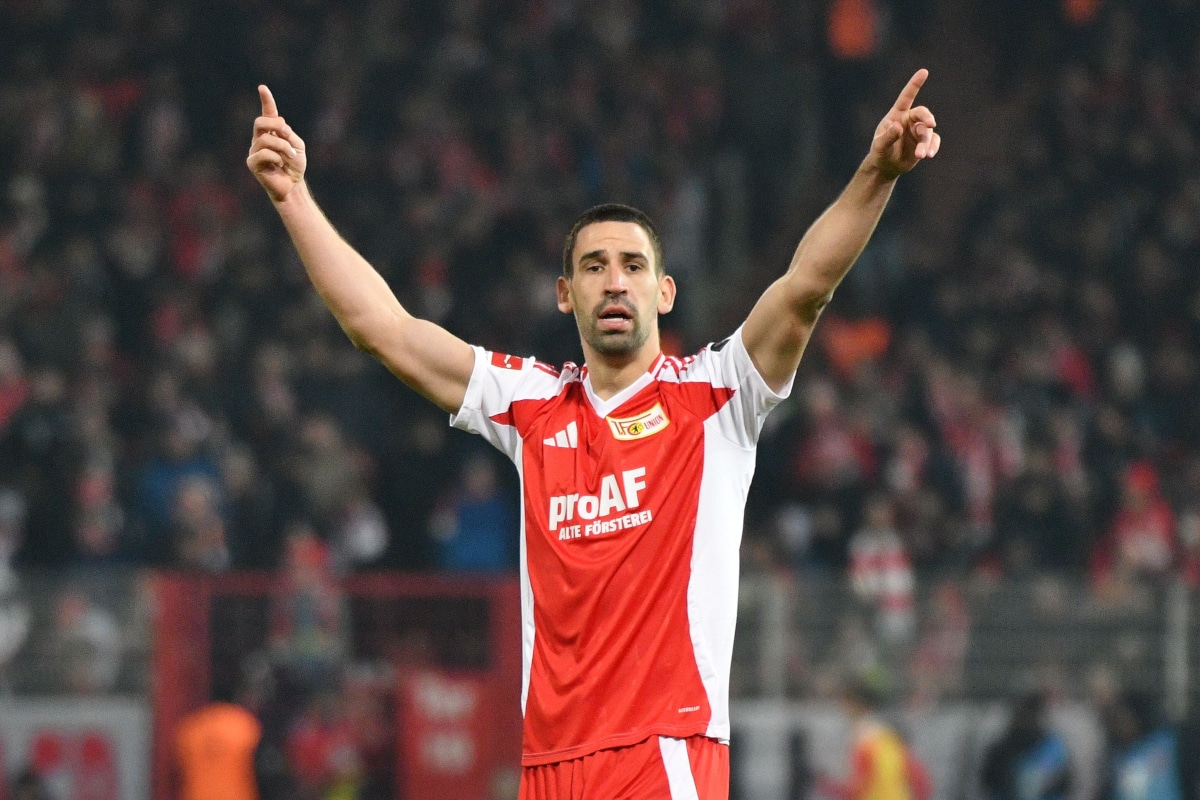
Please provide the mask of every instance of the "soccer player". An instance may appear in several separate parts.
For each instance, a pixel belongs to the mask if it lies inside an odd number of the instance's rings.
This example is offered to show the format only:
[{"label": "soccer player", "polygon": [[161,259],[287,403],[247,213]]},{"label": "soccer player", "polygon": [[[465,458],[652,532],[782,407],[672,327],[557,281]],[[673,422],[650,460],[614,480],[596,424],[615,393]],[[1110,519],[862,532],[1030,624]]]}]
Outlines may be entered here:
[{"label": "soccer player", "polygon": [[576,317],[586,363],[555,368],[532,359],[474,348],[447,331],[407,313],[379,274],[341,237],[323,215],[304,182],[305,142],[285,123],[265,85],[247,163],[275,206],[318,292],[356,346],[377,358],[408,385],[451,414],[451,425],[479,434],[513,459],[522,485],[521,578],[523,625],[523,800],[724,800],[728,795],[728,687],[736,611],[740,536],[757,439],[767,413],[788,394],[802,354],[820,313],[870,237],[899,176],[940,149],[932,112],[913,103],[928,74],[922,69],[913,76],[877,128],[867,156],[843,192],[804,235],[786,273],[765,290],[741,328],[684,360],[661,353],[657,317],[671,311],[677,288],[665,271],[657,232],[645,214],[623,205],[603,205],[583,213],[567,235],[557,291],[559,309]]}]

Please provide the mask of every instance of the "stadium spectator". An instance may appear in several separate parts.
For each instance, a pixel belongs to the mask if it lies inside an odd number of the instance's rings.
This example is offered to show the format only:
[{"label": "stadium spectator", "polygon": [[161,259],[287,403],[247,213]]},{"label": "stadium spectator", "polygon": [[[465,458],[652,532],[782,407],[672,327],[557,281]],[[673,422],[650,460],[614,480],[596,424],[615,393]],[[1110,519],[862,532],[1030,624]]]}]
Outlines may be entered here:
[{"label": "stadium spectator", "polygon": [[866,502],[863,525],[850,540],[850,579],[856,595],[873,606],[878,634],[886,642],[893,645],[905,643],[914,633],[915,618],[914,599],[914,579],[910,561],[902,541],[894,528],[893,512],[889,500],[883,496],[874,496]]},{"label": "stadium spectator", "polygon": [[7,597],[17,588],[18,578],[13,567],[13,558],[21,546],[25,537],[25,526],[27,511],[25,499],[20,493],[8,486],[0,486],[0,597]]},{"label": "stadium spectator", "polygon": [[1160,479],[1153,466],[1145,462],[1136,462],[1126,470],[1123,479],[1121,502],[1107,536],[1095,553],[1093,567],[1102,579],[1113,574],[1142,578],[1163,579],[1176,562],[1175,518],[1160,489]]},{"label": "stadium spectator", "polygon": [[816,791],[827,797],[845,800],[928,800],[934,790],[927,769],[897,732],[880,718],[881,702],[878,691],[867,683],[858,681],[845,688],[842,695],[842,705],[851,721],[853,742],[849,756],[849,772],[845,782],[826,776],[819,776]]},{"label": "stadium spectator", "polygon": [[1083,566],[1085,553],[1084,522],[1068,494],[1049,448],[1034,445],[1025,447],[1025,464],[1014,480],[1002,488],[996,502],[996,527],[994,546],[1005,570],[1011,574],[1027,575],[1040,571],[1059,571]]},{"label": "stadium spectator", "polygon": [[122,657],[121,631],[113,614],[79,590],[68,589],[57,598],[54,609],[53,626],[48,643],[48,663],[55,667],[54,686],[60,691],[83,695],[105,694],[114,688],[118,680]]},{"label": "stadium spectator", "polygon": [[[151,564],[168,564],[175,561],[174,554],[183,554],[182,543],[174,541],[171,534],[173,504],[189,478],[207,479],[209,487],[220,487],[217,463],[204,449],[212,430],[212,421],[201,409],[185,402],[164,421],[159,433],[160,443],[156,455],[148,460],[140,475],[138,489],[139,515],[144,528],[144,557]],[[174,394],[174,379],[164,374],[158,377],[164,394]],[[174,406],[176,400],[163,398],[165,405]]]},{"label": "stadium spectator", "polygon": [[321,800],[328,797],[355,797],[363,781],[363,764],[358,745],[358,734],[352,727],[352,720],[339,710],[338,697],[329,691],[316,693],[293,722],[285,746],[291,770],[297,781],[296,797],[302,800]]},{"label": "stadium spectator", "polygon": [[7,800],[53,800],[53,796],[45,782],[33,768],[26,768],[19,771],[13,778],[6,796]]},{"label": "stadium spectator", "polygon": [[1174,730],[1161,722],[1152,700],[1142,694],[1126,693],[1107,712],[1105,721],[1109,746],[1107,782],[1104,795],[1111,800],[1179,800],[1182,796],[1178,737]]},{"label": "stadium spectator", "polygon": [[434,514],[432,536],[440,545],[439,567],[450,572],[503,572],[511,570],[516,563],[517,545],[517,512],[499,481],[494,463],[487,454],[478,454],[469,458],[464,466],[460,489],[452,496],[443,500],[441,510]]},{"label": "stadium spectator", "polygon": [[953,580],[944,580],[934,589],[924,627],[920,632],[909,663],[910,681],[914,704],[932,706],[942,698],[957,692],[962,685],[971,635],[971,619],[962,590]]},{"label": "stadium spectator", "polygon": [[269,639],[273,659],[285,672],[288,679],[309,690],[330,685],[343,666],[348,644],[347,640],[345,599],[332,566],[329,549],[308,522],[296,521],[286,531],[284,559],[281,576],[284,589],[273,602]]},{"label": "stadium spectator", "polygon": [[981,775],[981,784],[988,797],[994,800],[1064,800],[1073,789],[1070,753],[1061,735],[1049,729],[1046,718],[1046,700],[1041,694],[1029,694],[1013,705],[1007,728],[1001,737],[990,745],[984,757]]},{"label": "stadium spectator", "polygon": [[222,572],[230,569],[231,559],[221,505],[220,489],[216,482],[204,475],[190,475],[179,480],[171,497],[170,524],[167,535],[176,553],[174,561],[184,567],[211,572]]},{"label": "stadium spectator", "polygon": [[241,705],[220,699],[193,711],[180,722],[174,734],[180,779],[180,795],[183,800],[258,800],[259,796],[255,774],[255,753],[262,736],[262,726],[252,713]]}]

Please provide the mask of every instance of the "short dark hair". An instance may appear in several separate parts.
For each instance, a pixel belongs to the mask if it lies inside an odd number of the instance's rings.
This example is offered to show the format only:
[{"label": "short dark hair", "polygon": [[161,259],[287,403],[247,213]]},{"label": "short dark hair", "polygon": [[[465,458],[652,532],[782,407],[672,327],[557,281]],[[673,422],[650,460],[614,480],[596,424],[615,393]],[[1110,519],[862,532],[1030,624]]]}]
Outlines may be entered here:
[{"label": "short dark hair", "polygon": [[875,711],[881,708],[884,702],[884,692],[876,683],[863,676],[859,676],[851,679],[843,689],[843,696],[846,700],[870,711]]},{"label": "short dark hair", "polygon": [[646,214],[634,207],[618,203],[608,203],[595,206],[582,213],[574,222],[566,238],[563,253],[563,275],[569,279],[573,273],[573,253],[579,232],[585,227],[591,224],[609,221],[628,222],[636,224],[644,229],[651,243],[654,252],[655,270],[660,276],[665,274],[660,237],[654,225]]}]

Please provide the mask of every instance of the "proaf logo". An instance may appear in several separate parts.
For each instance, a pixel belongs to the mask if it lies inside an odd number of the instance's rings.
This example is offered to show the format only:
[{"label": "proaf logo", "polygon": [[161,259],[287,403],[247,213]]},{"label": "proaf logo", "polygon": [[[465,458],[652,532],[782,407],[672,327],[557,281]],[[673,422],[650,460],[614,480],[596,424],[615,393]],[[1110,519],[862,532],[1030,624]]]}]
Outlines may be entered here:
[{"label": "proaf logo", "polygon": [[615,438],[624,441],[630,441],[647,437],[659,432],[669,425],[670,421],[659,403],[649,410],[634,417],[624,418],[607,417],[606,419]]}]

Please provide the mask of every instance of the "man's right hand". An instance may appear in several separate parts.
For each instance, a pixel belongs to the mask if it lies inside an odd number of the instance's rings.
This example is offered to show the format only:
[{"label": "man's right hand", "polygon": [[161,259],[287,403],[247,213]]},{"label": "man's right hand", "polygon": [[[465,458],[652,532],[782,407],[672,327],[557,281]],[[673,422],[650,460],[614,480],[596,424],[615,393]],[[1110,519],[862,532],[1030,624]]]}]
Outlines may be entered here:
[{"label": "man's right hand", "polygon": [[262,106],[262,114],[255,120],[253,137],[247,161],[248,167],[267,192],[272,201],[277,203],[283,201],[297,184],[301,183],[306,167],[305,144],[279,114],[272,94],[265,85],[259,85],[258,90]]}]

